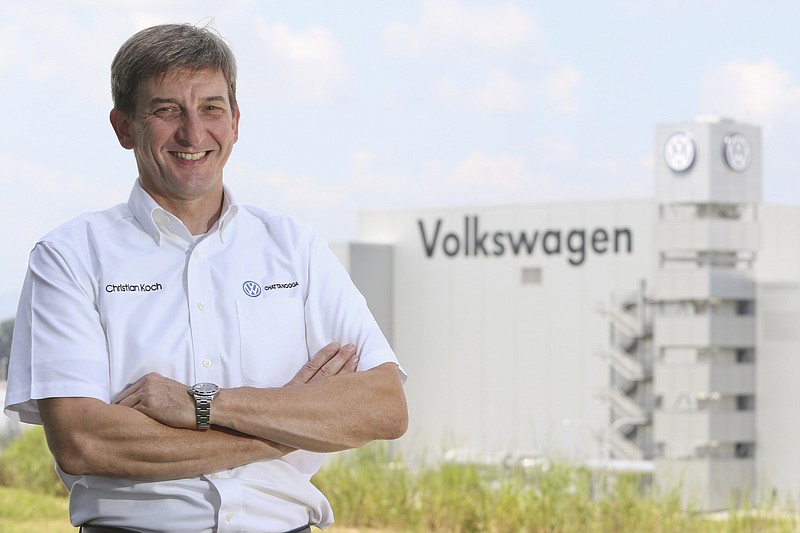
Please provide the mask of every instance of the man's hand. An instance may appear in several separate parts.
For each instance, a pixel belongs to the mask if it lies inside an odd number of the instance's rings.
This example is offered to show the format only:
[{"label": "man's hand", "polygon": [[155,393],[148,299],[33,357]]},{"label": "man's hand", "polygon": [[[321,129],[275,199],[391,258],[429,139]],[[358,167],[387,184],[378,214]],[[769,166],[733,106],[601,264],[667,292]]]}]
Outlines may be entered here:
[{"label": "man's hand", "polygon": [[114,403],[135,409],[155,420],[171,427],[192,429],[196,427],[196,421],[194,400],[188,393],[186,385],[156,373],[149,373],[127,388],[115,399]]},{"label": "man's hand", "polygon": [[359,357],[356,352],[356,347],[352,344],[348,344],[340,348],[338,343],[333,342],[322,348],[308,363],[307,362],[285,386],[299,385],[308,383],[318,378],[355,372],[359,362]]},{"label": "man's hand", "polygon": [[[196,428],[195,402],[187,391],[187,385],[155,373],[151,373],[146,375],[120,393],[113,403],[135,409],[161,423],[172,427],[192,429]],[[341,347],[335,342],[324,347],[307,363],[303,366],[286,386],[307,384],[319,378],[355,372],[359,361],[355,346],[351,343]]]}]

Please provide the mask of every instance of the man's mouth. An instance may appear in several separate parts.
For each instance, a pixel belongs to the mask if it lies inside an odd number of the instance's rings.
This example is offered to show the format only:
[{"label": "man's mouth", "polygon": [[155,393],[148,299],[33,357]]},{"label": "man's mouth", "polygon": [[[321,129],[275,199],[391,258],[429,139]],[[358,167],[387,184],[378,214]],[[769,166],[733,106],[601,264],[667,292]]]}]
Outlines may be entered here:
[{"label": "man's mouth", "polygon": [[201,159],[207,155],[209,151],[204,151],[202,152],[193,153],[181,152],[169,152],[174,156],[178,158],[191,161],[195,161]]}]

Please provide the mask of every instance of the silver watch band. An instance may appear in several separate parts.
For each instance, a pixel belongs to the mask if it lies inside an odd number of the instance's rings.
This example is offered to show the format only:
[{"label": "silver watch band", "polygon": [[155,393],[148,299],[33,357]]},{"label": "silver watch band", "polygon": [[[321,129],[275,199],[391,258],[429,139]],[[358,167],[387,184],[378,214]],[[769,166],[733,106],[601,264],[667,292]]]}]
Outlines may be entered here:
[{"label": "silver watch band", "polygon": [[197,429],[204,430],[211,428],[210,419],[211,405],[212,397],[204,397],[195,395],[196,417]]}]

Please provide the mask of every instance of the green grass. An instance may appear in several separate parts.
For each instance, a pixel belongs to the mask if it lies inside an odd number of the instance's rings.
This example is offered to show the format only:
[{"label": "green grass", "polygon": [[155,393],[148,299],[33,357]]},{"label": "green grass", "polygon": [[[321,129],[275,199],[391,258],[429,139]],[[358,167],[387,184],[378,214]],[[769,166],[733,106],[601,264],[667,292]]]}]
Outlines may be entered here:
[{"label": "green grass", "polygon": [[[557,464],[531,469],[444,464],[411,470],[394,461],[384,445],[375,442],[361,449],[333,456],[314,478],[314,482],[331,501],[338,521],[332,531],[403,533],[443,532],[458,533],[800,533],[800,520],[776,503],[767,503],[758,511],[746,508],[719,519],[688,511],[683,507],[677,490],[658,494],[637,474],[606,478],[574,465]],[[56,474],[41,429],[37,428],[27,432],[0,452],[0,533],[75,533],[68,520],[68,503]]]},{"label": "green grass", "polygon": [[4,533],[74,533],[78,530],[70,525],[68,513],[68,502],[66,497],[60,496],[48,495],[23,489],[7,487],[0,487],[0,530]]},{"label": "green grass", "polygon": [[392,462],[385,448],[378,444],[372,444],[360,450],[339,455],[328,462],[314,479],[315,484],[328,496],[334,508],[338,524],[358,528],[374,528],[408,533],[443,531],[454,533],[490,532],[495,533],[790,533],[800,531],[795,514],[782,513],[778,505],[768,505],[758,513],[749,508],[730,513],[726,518],[716,519],[684,509],[678,490],[660,494],[644,484],[643,478],[637,475],[625,475],[607,478],[579,467],[558,464],[532,470],[445,464],[416,470],[403,468]]},{"label": "green grass", "polygon": [[41,425],[23,432],[21,436],[10,443],[0,452],[0,486],[17,487],[48,495],[58,495],[63,496],[67,494],[66,489],[56,474],[53,459],[49,451]]}]

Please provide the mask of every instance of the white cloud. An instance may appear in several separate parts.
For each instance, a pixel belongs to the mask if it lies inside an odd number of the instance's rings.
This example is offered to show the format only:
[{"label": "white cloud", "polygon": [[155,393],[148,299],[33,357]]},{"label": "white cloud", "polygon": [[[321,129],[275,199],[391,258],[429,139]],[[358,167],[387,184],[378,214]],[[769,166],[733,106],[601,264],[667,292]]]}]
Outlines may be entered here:
[{"label": "white cloud", "polygon": [[422,169],[411,174],[385,170],[392,165],[370,150],[362,149],[353,154],[353,171],[344,184],[345,192],[343,199],[351,204],[347,207],[354,211],[369,208],[392,208],[484,204],[509,204],[530,201],[535,202],[579,197],[574,186],[563,180],[553,180],[549,175],[531,168],[527,157],[509,153],[490,154],[478,148],[458,161],[447,163],[439,159],[432,159],[422,162]]},{"label": "white cloud", "polygon": [[491,189],[517,187],[522,186],[527,180],[528,174],[526,168],[525,158],[512,156],[508,154],[503,154],[493,157],[487,156],[483,151],[479,150],[470,155],[455,167],[452,173],[452,179],[458,186],[485,189]]},{"label": "white cloud", "polygon": [[768,122],[789,110],[794,113],[800,112],[800,86],[789,71],[770,58],[766,58],[758,62],[749,62],[739,59],[734,59],[723,65],[711,69],[703,78],[701,85],[701,105],[716,114],[733,117],[745,117],[758,122]]},{"label": "white cloud", "polygon": [[4,11],[0,31],[0,75],[13,75],[16,81],[30,81],[37,84],[52,83],[74,87],[93,100],[107,104],[110,100],[108,73],[111,60],[121,42],[119,32],[126,27],[126,18],[115,12],[96,11],[85,17],[77,13],[74,8],[59,3],[44,8],[36,4],[20,4]]},{"label": "white cloud", "polygon": [[22,75],[36,80],[50,78],[57,70],[57,63],[51,58],[45,57],[33,62],[33,53],[24,43],[25,36],[20,26],[5,24],[0,27],[0,71],[14,72],[17,76]]},{"label": "white cloud", "polygon": [[424,0],[419,21],[413,25],[395,21],[388,25],[384,33],[384,44],[387,50],[396,56],[415,57],[432,49],[469,47],[474,49],[496,53],[508,52],[526,45],[536,40],[539,35],[539,29],[533,16],[512,3],[480,5],[468,5],[456,0]]},{"label": "white cloud", "polygon": [[789,68],[770,58],[753,62],[737,59],[709,70],[703,78],[700,93],[700,102],[704,110],[718,115],[752,123],[762,128],[763,163],[764,167],[763,193],[766,201],[782,203],[798,203],[798,189],[792,178],[797,172],[796,165],[793,155],[797,150],[795,139],[797,123],[800,119],[800,82]]},{"label": "white cloud", "polygon": [[501,111],[518,111],[526,108],[530,100],[530,89],[526,84],[515,79],[503,68],[491,68],[482,83],[473,89],[464,89],[458,86],[452,78],[445,76],[441,77],[435,84],[435,91],[441,103],[452,106],[474,108],[484,111],[492,112]]},{"label": "white cloud", "polygon": [[574,114],[578,112],[579,108],[575,94],[575,90],[579,86],[581,79],[581,74],[573,67],[569,65],[565,65],[557,71],[549,76],[545,84],[544,90],[546,98],[550,106],[550,111],[556,114]]},{"label": "white cloud", "polygon": [[527,104],[529,89],[525,84],[516,80],[504,69],[494,68],[489,71],[485,83],[475,91],[473,96],[476,104],[481,108],[492,111],[497,110],[520,110]]},{"label": "white cloud", "polygon": [[264,176],[266,185],[277,195],[282,198],[283,204],[292,205],[304,204],[305,208],[318,209],[335,207],[341,204],[346,197],[346,191],[339,185],[327,183],[312,176],[292,176],[284,171],[271,172]]},{"label": "white cloud", "polygon": [[559,201],[581,197],[580,188],[566,179],[557,179],[548,173],[531,167],[527,157],[505,153],[490,155],[481,150],[475,150],[450,169],[436,162],[432,162],[427,166],[423,178],[433,205],[474,204],[515,204],[531,202]]},{"label": "white cloud", "polygon": [[576,93],[582,79],[580,72],[570,65],[565,65],[548,76],[542,83],[535,87],[515,78],[508,70],[498,67],[491,68],[479,85],[473,88],[465,88],[460,85],[450,76],[441,76],[434,84],[434,92],[439,102],[444,105],[490,112],[528,111],[535,100],[546,102],[546,112],[553,115],[573,115],[579,112],[580,107]]},{"label": "white cloud", "polygon": [[296,101],[303,103],[323,103],[327,101],[344,86],[348,73],[343,49],[330,30],[319,26],[312,26],[303,32],[294,32],[282,23],[267,25],[262,19],[257,19],[256,27],[280,75],[287,96]]}]

